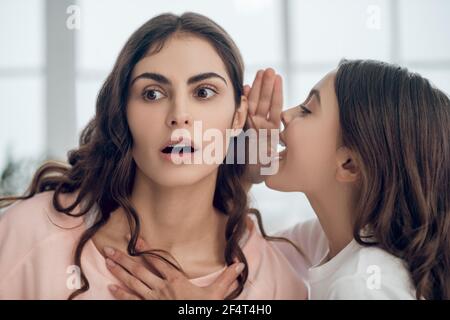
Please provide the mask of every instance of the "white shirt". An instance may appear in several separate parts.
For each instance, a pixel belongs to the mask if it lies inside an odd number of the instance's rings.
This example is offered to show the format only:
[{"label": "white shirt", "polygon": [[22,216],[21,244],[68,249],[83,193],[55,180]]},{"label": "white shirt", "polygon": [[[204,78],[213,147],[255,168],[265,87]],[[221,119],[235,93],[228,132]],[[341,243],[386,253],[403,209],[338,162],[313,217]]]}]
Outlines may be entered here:
[{"label": "white shirt", "polygon": [[361,246],[354,240],[330,260],[325,261],[329,251],[328,241],[317,219],[313,219],[298,224],[291,228],[277,233],[277,236],[282,236],[288,238],[301,248],[309,261],[300,256],[293,247],[285,243],[277,242],[279,247],[300,275],[309,286],[309,298],[314,300],[337,299],[416,299],[414,287],[411,280],[409,272],[402,260],[377,247]]}]

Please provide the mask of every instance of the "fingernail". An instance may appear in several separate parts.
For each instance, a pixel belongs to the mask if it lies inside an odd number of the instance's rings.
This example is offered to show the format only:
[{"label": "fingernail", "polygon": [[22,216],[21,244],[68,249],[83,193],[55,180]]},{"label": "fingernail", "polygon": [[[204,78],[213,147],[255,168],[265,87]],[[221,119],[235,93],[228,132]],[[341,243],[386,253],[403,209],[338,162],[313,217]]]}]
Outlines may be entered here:
[{"label": "fingernail", "polygon": [[139,237],[136,243],[136,248],[139,249],[143,249],[144,245],[143,240],[140,238]]},{"label": "fingernail", "polygon": [[113,256],[115,252],[115,250],[113,248],[109,247],[104,247],[104,251],[106,255],[111,256]]},{"label": "fingernail", "polygon": [[116,263],[112,260],[108,258],[107,257],[106,262],[107,266],[113,268],[116,266]]},{"label": "fingernail", "polygon": [[236,266],[236,270],[237,274],[239,274],[244,270],[245,266],[245,264],[244,263],[240,263]]},{"label": "fingernail", "polygon": [[109,285],[108,287],[111,291],[115,292],[117,290],[117,286],[115,285]]}]

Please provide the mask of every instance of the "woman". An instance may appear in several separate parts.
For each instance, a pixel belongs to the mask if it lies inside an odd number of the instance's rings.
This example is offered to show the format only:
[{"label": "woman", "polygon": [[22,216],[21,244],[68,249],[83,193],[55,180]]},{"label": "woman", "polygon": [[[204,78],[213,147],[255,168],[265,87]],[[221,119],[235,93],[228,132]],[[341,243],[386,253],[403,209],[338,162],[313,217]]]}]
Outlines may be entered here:
[{"label": "woman", "polygon": [[[203,139],[191,138],[196,120],[200,122],[205,130],[214,129],[222,133],[222,148],[216,148],[214,153],[227,154],[230,141],[224,131],[244,129],[248,104],[243,93],[243,64],[238,49],[224,30],[208,18],[189,12],[180,16],[165,14],[149,20],[131,36],[120,53],[113,69],[99,93],[95,116],[82,132],[79,148],[69,153],[69,165],[50,163],[44,165],[37,171],[26,196],[2,198],[2,207],[20,199],[2,215],[0,222],[0,298],[37,299],[106,299],[128,294],[136,298],[152,299],[169,282],[168,277],[146,274],[146,278],[136,281],[142,270],[139,266],[171,265],[197,285],[228,299],[301,299],[306,297],[305,286],[279,249],[266,240],[258,219],[250,218],[246,192],[242,183],[247,167],[241,164],[209,163],[177,164],[175,160],[189,160],[208,147]],[[151,245],[145,252],[136,250],[138,235]],[[112,260],[126,259],[128,269],[120,267]]]}]

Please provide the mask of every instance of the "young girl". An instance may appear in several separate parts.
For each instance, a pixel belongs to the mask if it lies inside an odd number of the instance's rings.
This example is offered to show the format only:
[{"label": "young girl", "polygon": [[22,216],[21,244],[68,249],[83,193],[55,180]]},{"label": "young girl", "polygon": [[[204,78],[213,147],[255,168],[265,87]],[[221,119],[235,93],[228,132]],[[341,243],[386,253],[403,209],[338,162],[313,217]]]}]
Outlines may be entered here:
[{"label": "young girl", "polygon": [[[268,176],[265,182],[271,188],[287,192],[298,191],[306,194],[318,218],[298,225],[280,234],[293,240],[311,260],[311,265],[289,247],[279,245],[299,273],[308,278],[311,299],[450,299],[450,101],[448,96],[430,84],[428,80],[403,68],[382,62],[357,60],[341,62],[337,69],[330,72],[313,88],[305,101],[299,105],[280,114],[285,128],[280,137],[286,148],[278,154],[279,170],[275,175]],[[271,127],[265,119],[277,118],[269,113],[281,109],[270,101],[280,101],[281,90],[275,86],[275,76],[272,70],[258,73],[251,89],[248,87],[250,122],[259,128]],[[183,293],[183,286],[174,284],[171,290]],[[256,174],[252,181],[262,180]]]},{"label": "young girl", "polygon": [[[224,131],[244,128],[247,112],[247,102],[243,92],[243,64],[238,49],[224,30],[204,16],[190,13],[180,16],[165,14],[151,19],[136,31],[126,43],[98,96],[95,116],[82,132],[79,148],[69,153],[68,165],[52,162],[43,165],[37,172],[25,197],[2,197],[1,207],[19,199],[0,218],[0,299],[102,299],[115,298],[152,299],[160,297],[168,282],[173,280],[168,273],[153,275],[141,267],[148,262],[148,267],[169,264],[190,279],[180,283],[185,286],[194,283],[205,290],[189,292],[190,298],[198,292],[211,292],[211,297],[249,299],[302,299],[306,297],[306,287],[278,248],[266,240],[258,219],[250,218],[246,192],[241,182],[246,173],[246,165],[234,163],[174,163],[175,158],[188,160],[208,147],[202,136],[194,135],[195,122],[200,122],[204,130],[213,129],[221,133],[223,150],[215,149],[226,154],[230,140]],[[138,235],[152,245],[145,250],[136,250]],[[190,136],[173,136],[178,129]]]},{"label": "young girl", "polygon": [[[286,147],[279,155],[279,173],[267,177],[266,184],[275,190],[304,192],[317,215],[320,225],[313,221],[299,225],[282,234],[294,240],[312,260],[319,263],[308,270],[311,299],[450,299],[450,99],[419,75],[397,66],[375,61],[342,61],[337,69],[329,73],[313,88],[305,101],[298,106],[282,112],[281,119],[285,127],[280,137]],[[257,78],[249,96],[250,113],[263,115],[267,110],[259,110],[264,104],[259,103],[261,77]],[[305,265],[303,260],[286,251],[291,260],[301,268]],[[265,76],[262,87],[272,77]]]}]

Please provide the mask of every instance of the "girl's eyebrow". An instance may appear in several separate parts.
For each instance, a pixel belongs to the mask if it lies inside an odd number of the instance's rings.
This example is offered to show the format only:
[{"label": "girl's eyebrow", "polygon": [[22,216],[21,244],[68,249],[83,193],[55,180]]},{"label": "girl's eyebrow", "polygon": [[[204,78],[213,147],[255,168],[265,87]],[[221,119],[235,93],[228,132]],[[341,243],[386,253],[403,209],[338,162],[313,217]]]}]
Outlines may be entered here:
[{"label": "girl's eyebrow", "polygon": [[[171,81],[161,74],[149,72],[145,72],[135,77],[131,82],[130,86],[132,86],[137,80],[142,79],[150,79],[165,85],[172,85]],[[193,76],[188,79],[187,84],[192,84],[206,79],[213,78],[217,78],[221,79],[227,86],[227,82],[224,77],[223,77],[216,73],[212,72],[206,72],[208,73],[203,73]]]},{"label": "girl's eyebrow", "polygon": [[307,99],[305,100],[307,101],[309,100],[311,96],[316,96],[317,99],[319,103],[319,105],[321,104],[320,97],[320,91],[316,89],[312,89],[308,95]]}]

